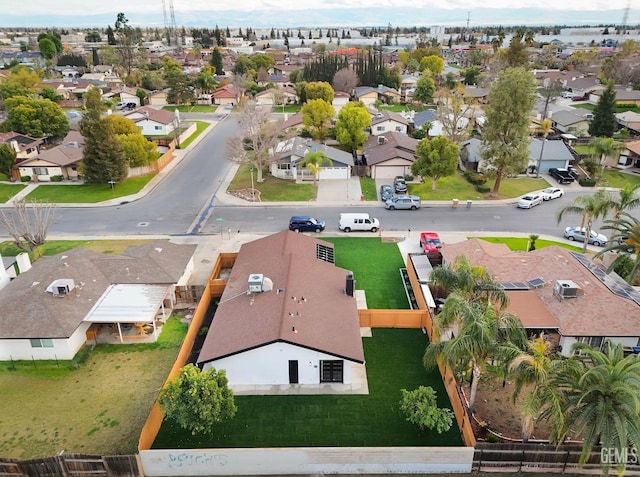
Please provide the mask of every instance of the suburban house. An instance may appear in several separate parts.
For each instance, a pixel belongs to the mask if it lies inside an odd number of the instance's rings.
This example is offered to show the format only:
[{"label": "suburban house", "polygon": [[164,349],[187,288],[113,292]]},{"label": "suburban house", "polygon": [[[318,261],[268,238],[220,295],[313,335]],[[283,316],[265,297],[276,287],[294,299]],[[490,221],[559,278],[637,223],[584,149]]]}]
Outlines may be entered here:
[{"label": "suburban house", "polygon": [[86,342],[128,342],[155,341],[164,322],[170,315],[176,300],[174,287],[186,285],[194,267],[193,257],[196,245],[179,245],[157,239],[142,245],[130,246],[120,255],[104,254],[80,247],[52,256],[40,257],[29,271],[21,273],[0,291],[0,357],[4,361],[12,360],[72,359]]},{"label": "suburban house", "polygon": [[416,74],[410,74],[408,75],[403,75],[403,76],[400,88],[400,102],[404,103],[408,103],[412,102],[415,89],[420,76]]},{"label": "suburban house", "polygon": [[372,106],[375,101],[380,101],[387,104],[396,103],[400,101],[400,92],[397,90],[383,85],[379,85],[375,88],[368,86],[364,86],[356,87],[355,90],[354,96],[357,101],[363,102],[367,107]]},{"label": "suburban house", "polygon": [[636,140],[625,143],[626,149],[619,156],[618,160],[617,167],[621,169],[637,168],[640,169],[640,140]]},{"label": "suburban house", "polygon": [[0,268],[0,290],[6,286],[11,280],[15,278],[21,273],[28,271],[31,267],[31,262],[28,253],[22,252],[15,256],[0,256],[2,264],[2,268]]},{"label": "suburban house", "polygon": [[296,113],[291,115],[285,114],[285,119],[282,126],[286,130],[292,129],[295,130],[303,130],[305,127],[303,123],[302,117],[302,113]]},{"label": "suburban house", "polygon": [[238,101],[238,93],[232,85],[227,85],[217,89],[212,96],[213,104],[218,105],[236,104]]},{"label": "suburban house", "polygon": [[350,95],[347,93],[339,91],[334,92],[334,98],[332,102],[332,105],[337,115],[342,107],[349,103],[350,99]]},{"label": "suburban house", "polygon": [[9,144],[16,152],[16,163],[19,163],[27,159],[30,159],[38,155],[40,145],[44,142],[42,138],[34,138],[24,134],[13,132],[8,132],[4,133],[0,133],[0,144]]},{"label": "suburban house", "polygon": [[364,158],[370,171],[370,176],[375,179],[392,179],[396,176],[403,176],[411,174],[411,165],[416,159],[416,148],[418,141],[406,135],[395,132],[388,132],[378,136],[370,136],[363,146],[364,152]]},{"label": "suburban house", "polygon": [[[529,147],[529,159],[526,167],[534,166],[538,168],[538,162],[540,159],[540,172],[547,172],[551,168],[567,168],[569,164],[574,158],[564,141],[558,140],[544,140],[544,151],[542,148],[543,139],[532,138]],[[459,165],[462,170],[481,171],[485,166],[480,155],[481,145],[481,140],[476,138],[470,138],[460,144],[460,158]],[[542,158],[539,156],[542,150]]]},{"label": "suburban house", "polygon": [[404,134],[406,135],[409,123],[407,119],[399,113],[384,110],[374,114],[374,115],[371,119],[371,134],[377,136],[389,132],[394,132]]},{"label": "suburban house", "polygon": [[268,106],[282,106],[283,102],[286,104],[296,103],[298,99],[294,89],[289,87],[283,87],[281,88],[270,88],[256,94],[255,98],[258,103]]},{"label": "suburban house", "polygon": [[509,304],[505,310],[517,315],[531,334],[544,333],[563,355],[568,356],[572,354],[572,345],[577,342],[584,342],[594,347],[600,347],[606,338],[629,349],[640,345],[640,292],[626,283],[614,273],[607,274],[603,266],[590,260],[588,256],[556,246],[547,247],[528,252],[511,251],[505,244],[494,244],[475,238],[462,242],[442,245],[441,251],[445,264],[454,262],[457,256],[464,255],[472,265],[482,266],[491,272],[495,281],[501,283],[509,298]]},{"label": "suburban house", "polygon": [[119,101],[125,103],[134,103],[138,106],[142,105],[141,104],[140,99],[137,95],[137,89],[129,87],[122,86],[116,94],[119,98]]},{"label": "suburban house", "polygon": [[617,121],[620,126],[628,129],[635,134],[640,133],[640,113],[632,111],[627,111],[620,113],[616,113],[615,116]]},{"label": "suburban house", "polygon": [[278,161],[271,164],[271,174],[275,177],[284,179],[303,180],[314,180],[313,174],[306,166],[300,166],[300,163],[309,152],[315,152],[322,151],[331,162],[330,164],[323,165],[318,173],[317,179],[321,180],[328,179],[348,179],[351,174],[351,167],[354,163],[352,154],[346,152],[311,140],[299,137],[295,137],[279,143],[274,150],[274,154],[279,156]]},{"label": "suburban house", "polygon": [[427,125],[430,131],[431,127],[437,119],[437,111],[434,109],[426,109],[419,112],[410,111],[410,116],[409,120],[413,123],[413,129],[427,129]]},{"label": "suburban house", "polygon": [[168,104],[168,92],[165,90],[161,90],[159,91],[154,91],[148,94],[147,101],[150,106],[164,106]]},{"label": "suburban house", "polygon": [[589,97],[591,93],[598,94],[606,88],[601,84],[596,76],[588,76],[586,77],[572,77],[564,82],[564,85],[567,90],[575,95],[585,97]]},{"label": "suburban house", "polygon": [[285,386],[293,392],[335,383],[350,385],[355,374],[364,372],[364,358],[356,300],[353,294],[353,274],[335,266],[333,260],[333,244],[287,230],[242,245],[229,276],[211,325],[197,360],[198,365],[206,369],[212,367],[225,370],[231,388],[235,391],[258,392],[269,386]]},{"label": "suburban house", "polygon": [[565,110],[554,112],[550,118],[552,122],[552,127],[559,132],[572,134],[579,137],[589,136],[588,130],[590,122],[593,116],[592,112],[586,111],[583,113],[577,110],[572,111]]},{"label": "suburban house", "polygon": [[30,176],[32,181],[43,182],[48,182],[57,177],[61,177],[65,179],[77,179],[79,175],[78,167],[82,160],[83,154],[84,139],[80,132],[72,130],[67,133],[61,144],[50,149],[43,150],[34,157],[25,160],[18,163],[14,167],[18,172],[18,177]]},{"label": "suburban house", "polygon": [[148,106],[144,106],[124,115],[134,121],[141,130],[142,135],[147,136],[165,136],[171,134],[178,125],[178,116],[173,112],[162,109],[158,109]]},{"label": "suburban house", "polygon": [[616,94],[616,104],[620,105],[625,104],[625,105],[632,104],[636,106],[640,106],[640,91],[629,88],[617,88],[615,92]]}]

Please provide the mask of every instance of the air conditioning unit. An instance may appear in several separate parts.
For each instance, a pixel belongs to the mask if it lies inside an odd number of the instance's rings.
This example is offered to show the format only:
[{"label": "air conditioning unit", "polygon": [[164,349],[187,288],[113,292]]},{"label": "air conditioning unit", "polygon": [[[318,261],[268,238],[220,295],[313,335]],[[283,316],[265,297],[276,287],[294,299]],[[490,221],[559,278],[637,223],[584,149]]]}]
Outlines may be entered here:
[{"label": "air conditioning unit", "polygon": [[385,137],[383,136],[378,136],[377,141],[378,145],[382,145],[385,144]]},{"label": "air conditioning unit", "polygon": [[248,280],[248,289],[250,293],[260,293],[263,291],[263,287],[264,275],[262,274],[250,274]]},{"label": "air conditioning unit", "polygon": [[554,287],[554,295],[560,299],[574,298],[582,294],[582,289],[574,282],[570,280],[556,280]]}]

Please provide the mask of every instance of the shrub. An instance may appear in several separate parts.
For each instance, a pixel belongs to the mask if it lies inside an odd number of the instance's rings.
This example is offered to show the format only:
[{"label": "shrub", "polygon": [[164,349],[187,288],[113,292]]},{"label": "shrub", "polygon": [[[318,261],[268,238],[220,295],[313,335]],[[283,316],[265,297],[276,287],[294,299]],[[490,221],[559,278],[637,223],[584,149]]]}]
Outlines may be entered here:
[{"label": "shrub", "polygon": [[465,171],[463,174],[466,180],[470,183],[477,186],[478,185],[482,185],[486,183],[487,179],[483,174],[472,171]]},{"label": "shrub", "polygon": [[30,182],[31,180],[31,176],[21,176],[20,179],[21,182]]},{"label": "shrub", "polygon": [[405,181],[409,182],[414,180],[414,176],[410,174],[405,174]]},{"label": "shrub", "polygon": [[596,185],[597,181],[596,179],[590,178],[583,178],[579,180],[579,184],[584,187],[593,187]]},{"label": "shrub", "polygon": [[477,192],[482,193],[486,193],[491,191],[491,187],[483,185],[476,185],[475,189],[476,187]]},{"label": "shrub", "polygon": [[52,182],[59,182],[63,180],[63,176],[61,175],[53,175],[55,176],[51,176],[50,178]]}]

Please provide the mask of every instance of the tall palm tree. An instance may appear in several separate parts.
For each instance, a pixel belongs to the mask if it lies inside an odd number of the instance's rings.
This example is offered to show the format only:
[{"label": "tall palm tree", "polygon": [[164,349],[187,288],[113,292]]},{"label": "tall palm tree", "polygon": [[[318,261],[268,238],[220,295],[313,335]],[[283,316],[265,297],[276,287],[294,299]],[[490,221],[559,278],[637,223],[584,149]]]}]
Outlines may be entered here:
[{"label": "tall palm tree", "polygon": [[[594,447],[600,445],[605,448],[614,448],[622,452],[632,446],[636,448],[640,445],[640,360],[634,355],[624,356],[622,344],[613,344],[607,339],[603,345],[603,351],[593,348],[584,343],[578,343],[573,347],[583,355],[570,358],[574,365],[554,375],[547,388],[553,396],[546,402],[541,417],[548,420],[551,426],[551,440],[558,444],[564,442],[571,430],[583,440],[580,465],[585,463]],[[623,475],[627,463],[622,461],[617,463],[616,468],[618,475]],[[600,465],[604,475],[608,475],[611,463],[604,461]]]},{"label": "tall palm tree", "polygon": [[612,196],[610,199],[609,209],[613,211],[613,219],[617,220],[622,212],[632,209],[640,207],[640,196],[637,191],[640,190],[640,183],[635,184],[626,184],[623,188],[618,190],[618,197]]},{"label": "tall palm tree", "polygon": [[503,348],[511,341],[521,343],[526,340],[526,334],[521,322],[517,317],[509,313],[501,313],[492,303],[468,300],[466,296],[455,291],[447,298],[442,312],[437,317],[447,314],[454,314],[460,322],[459,332],[450,340],[431,343],[425,351],[423,358],[424,367],[431,368],[436,366],[440,358],[457,373],[471,371],[472,375],[471,388],[469,398],[469,411],[473,413],[479,380],[489,361],[496,359],[503,354]]},{"label": "tall palm tree", "polygon": [[594,220],[605,216],[609,210],[610,206],[610,202],[606,193],[602,190],[598,190],[593,195],[581,196],[576,197],[573,203],[566,206],[558,211],[556,216],[558,225],[564,216],[568,214],[581,215],[581,221],[580,226],[585,232],[585,237],[582,252],[586,253],[588,242],[588,238],[591,232],[593,221]]},{"label": "tall palm tree", "polygon": [[540,178],[540,168],[546,142],[547,137],[552,130],[552,122],[549,118],[544,118],[540,123],[540,129],[543,134],[543,137],[539,157],[537,162],[536,173],[536,178]]},{"label": "tall palm tree", "polygon": [[607,246],[595,255],[595,257],[600,257],[609,252],[617,253],[616,257],[608,267],[608,271],[616,269],[619,264],[631,257],[632,268],[628,272],[627,276],[623,277],[629,284],[633,284],[634,280],[640,269],[640,220],[633,216],[628,212],[620,212],[617,219],[612,219],[606,220],[602,228],[606,230],[613,230],[611,240]]},{"label": "tall palm tree", "polygon": [[624,144],[616,141],[612,138],[608,137],[599,137],[592,140],[591,144],[596,154],[600,155],[601,176],[603,174],[606,163],[606,158],[620,152],[625,149]]},{"label": "tall palm tree", "polygon": [[307,168],[312,172],[313,176],[313,183],[316,187],[319,173],[321,169],[325,166],[333,167],[333,161],[327,157],[323,151],[317,151],[313,152],[309,152],[305,155],[303,159],[299,164]]}]

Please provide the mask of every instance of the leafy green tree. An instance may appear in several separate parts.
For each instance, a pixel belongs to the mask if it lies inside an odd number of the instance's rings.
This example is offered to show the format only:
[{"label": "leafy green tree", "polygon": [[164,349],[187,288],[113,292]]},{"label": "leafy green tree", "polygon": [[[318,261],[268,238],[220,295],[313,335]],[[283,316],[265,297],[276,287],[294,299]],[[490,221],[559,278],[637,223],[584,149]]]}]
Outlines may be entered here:
[{"label": "leafy green tree", "polygon": [[447,408],[439,408],[437,405],[437,393],[430,387],[421,386],[409,392],[405,389],[401,389],[402,397],[400,404],[400,411],[406,416],[406,420],[411,423],[419,426],[420,430],[429,429],[434,429],[440,434],[447,431],[451,428],[455,416],[451,410]]},{"label": "leafy green tree", "polygon": [[438,76],[443,73],[444,67],[444,61],[442,57],[435,55],[429,55],[421,58],[419,65],[419,69],[421,72],[425,72],[425,70],[429,70],[433,76]]},{"label": "leafy green tree", "polygon": [[[573,203],[565,206],[558,210],[556,216],[558,225],[567,214],[572,215],[581,215],[581,220],[580,227],[585,229],[585,237],[589,237],[592,230],[593,220],[606,216],[611,206],[608,196],[604,190],[600,189],[593,194],[585,196],[579,196],[574,199]],[[586,254],[588,240],[584,240],[582,252]]]},{"label": "leafy green tree", "polygon": [[5,143],[0,145],[0,173],[10,176],[11,169],[15,163],[17,153],[13,147],[9,143]]},{"label": "leafy green tree", "polygon": [[306,101],[301,110],[303,124],[309,131],[312,137],[318,141],[322,141],[327,137],[331,118],[335,115],[335,111],[331,104],[322,99],[314,99]]},{"label": "leafy green tree", "polygon": [[343,107],[339,111],[335,126],[336,139],[342,146],[347,147],[354,151],[363,145],[369,135],[363,130],[371,125],[371,116],[362,102],[349,102]]},{"label": "leafy green tree", "polygon": [[138,88],[136,91],[136,96],[139,98],[140,102],[141,105],[145,104],[145,101],[147,97],[147,93],[142,89]]},{"label": "leafy green tree", "polygon": [[435,83],[431,76],[427,74],[423,74],[417,81],[415,90],[413,95],[413,99],[419,102],[429,104],[433,102],[433,97],[436,87]]},{"label": "leafy green tree", "polygon": [[298,81],[295,85],[295,90],[299,100],[300,105],[301,104],[305,104],[307,100],[306,89],[306,87],[308,83],[305,81]]},{"label": "leafy green tree", "polygon": [[118,135],[141,134],[140,129],[133,120],[121,115],[115,114],[111,114],[103,118],[105,122],[110,124],[110,126],[113,130],[114,134]]},{"label": "leafy green tree", "polygon": [[300,166],[308,168],[312,172],[314,180],[313,179],[314,186],[316,186],[319,173],[324,166],[333,167],[333,161],[327,157],[323,151],[315,151],[313,152],[308,152],[300,162]]},{"label": "leafy green tree", "polygon": [[0,126],[3,131],[13,131],[39,138],[46,137],[62,138],[66,135],[69,129],[69,122],[62,109],[55,103],[48,99],[28,97],[24,96],[18,96],[7,99],[5,103],[7,114],[7,118],[4,123]]},{"label": "leafy green tree", "polygon": [[306,84],[306,95],[307,101],[318,99],[323,99],[326,103],[331,104],[334,98],[334,91],[331,85],[326,82],[318,81],[316,82],[311,82]]},{"label": "leafy green tree", "polygon": [[507,68],[499,73],[497,80],[492,85],[489,95],[489,103],[486,109],[486,123],[483,129],[483,137],[481,147],[481,157],[486,162],[486,166],[495,170],[496,178],[491,195],[495,198],[498,194],[502,177],[506,173],[519,173],[525,169],[529,159],[529,148],[530,138],[529,133],[531,113],[535,102],[535,86],[533,75],[524,68]]},{"label": "leafy green tree", "polygon": [[41,54],[47,59],[52,59],[57,53],[56,48],[54,43],[51,39],[47,38],[43,38],[38,42],[38,46]]},{"label": "leafy green tree", "polygon": [[212,49],[211,56],[209,63],[213,68],[216,75],[220,75],[224,74],[223,61],[222,54],[217,46]]},{"label": "leafy green tree", "polygon": [[616,95],[614,85],[610,83],[600,97],[593,111],[593,118],[589,124],[589,135],[596,137],[612,137],[614,132],[616,131],[617,123],[615,116]]},{"label": "leafy green tree", "polygon": [[215,77],[215,73],[212,67],[208,66],[204,66],[201,70],[196,77],[194,83],[199,87],[201,91],[205,93],[209,93],[214,90],[217,84]]},{"label": "leafy green tree", "polygon": [[262,69],[268,70],[275,65],[275,58],[270,54],[255,54],[250,57],[252,67],[255,71]]},{"label": "leafy green tree", "polygon": [[110,45],[117,45],[115,35],[113,29],[109,24],[106,31],[107,37],[107,44]]},{"label": "leafy green tree", "polygon": [[188,364],[183,368],[178,376],[170,380],[160,392],[159,403],[167,419],[175,422],[182,428],[190,431],[194,435],[211,433],[216,424],[234,417],[237,410],[232,390],[228,386],[228,381],[225,371],[212,368],[202,371],[193,364]]},{"label": "leafy green tree", "polygon": [[16,96],[27,96],[39,93],[42,87],[42,78],[36,71],[21,65],[13,68],[4,81],[0,81],[0,98],[6,101],[9,98]]},{"label": "leafy green tree", "polygon": [[[595,349],[584,343],[576,343],[573,348],[582,355],[571,358],[575,364],[554,375],[548,386],[550,390],[540,418],[547,420],[551,427],[550,441],[557,444],[563,444],[571,431],[582,439],[582,451],[579,461],[580,466],[586,462],[595,446],[614,448],[620,452],[640,445],[640,362],[635,355],[631,354],[625,357],[621,344],[613,344],[607,339],[601,349]],[[620,459],[615,466],[618,475],[625,475],[626,459]],[[603,475],[608,475],[612,463],[604,459],[600,463]]]},{"label": "leafy green tree", "polygon": [[512,38],[509,45],[508,49],[506,51],[506,62],[509,68],[516,68],[525,67],[529,61],[528,57],[528,53],[526,49],[526,45],[522,42],[522,36],[516,34]]},{"label": "leafy green tree", "polygon": [[58,101],[58,100],[62,99],[62,96],[57,94],[55,90],[51,87],[47,86],[44,86],[39,93],[42,98],[48,99],[54,102]]},{"label": "leafy green tree", "polygon": [[55,53],[51,56],[56,56],[64,51],[60,36],[55,33],[43,33],[38,34],[37,40],[38,44],[44,39],[50,40],[53,44],[55,48]]},{"label": "leafy green tree", "polygon": [[463,78],[463,83],[466,85],[476,85],[482,72],[478,66],[470,66],[462,71],[461,74]]},{"label": "leafy green tree", "polygon": [[85,42],[93,43],[97,43],[102,41],[102,38],[99,32],[95,31],[91,31],[86,33],[85,38]]},{"label": "leafy green tree", "polygon": [[423,177],[430,177],[432,182],[432,191],[436,191],[436,186],[438,179],[455,174],[457,167],[460,147],[445,136],[438,136],[431,139],[424,139],[417,143],[416,149],[417,159],[411,164],[411,173]]},{"label": "leafy green tree", "polygon": [[169,90],[167,101],[171,104],[189,104],[195,101],[195,93],[193,87],[193,83],[190,77],[184,73],[171,71],[166,77],[166,83]]},{"label": "leafy green tree", "polygon": [[86,182],[106,184],[110,181],[120,182],[127,177],[127,159],[124,151],[120,143],[117,139],[112,121],[102,117],[105,107],[98,88],[91,88],[85,96],[85,111],[79,125],[79,129],[85,140],[82,165]]},{"label": "leafy green tree", "polygon": [[291,83],[296,84],[302,80],[302,72],[301,70],[296,68],[292,71],[291,71],[289,75],[289,79]]},{"label": "leafy green tree", "polygon": [[242,54],[238,56],[231,72],[235,75],[248,75],[253,68],[253,64],[248,56]]},{"label": "leafy green tree", "polygon": [[155,144],[144,137],[139,130],[134,134],[118,134],[116,137],[120,144],[123,150],[129,167],[137,167],[147,165],[152,163],[159,158],[161,154],[158,151]]}]

